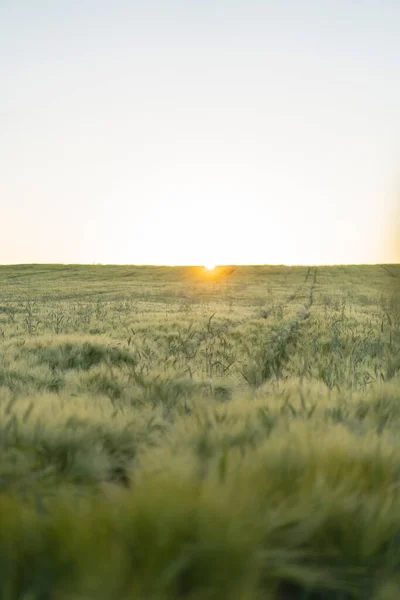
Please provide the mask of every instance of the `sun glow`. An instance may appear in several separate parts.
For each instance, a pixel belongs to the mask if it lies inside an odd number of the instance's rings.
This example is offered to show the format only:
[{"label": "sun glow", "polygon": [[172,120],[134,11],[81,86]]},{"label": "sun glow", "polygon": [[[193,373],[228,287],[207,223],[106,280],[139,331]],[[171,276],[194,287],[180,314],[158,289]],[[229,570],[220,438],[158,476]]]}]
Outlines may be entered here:
[{"label": "sun glow", "polygon": [[215,269],[215,265],[211,264],[212,263],[208,263],[204,265],[204,268],[209,271],[213,271]]}]

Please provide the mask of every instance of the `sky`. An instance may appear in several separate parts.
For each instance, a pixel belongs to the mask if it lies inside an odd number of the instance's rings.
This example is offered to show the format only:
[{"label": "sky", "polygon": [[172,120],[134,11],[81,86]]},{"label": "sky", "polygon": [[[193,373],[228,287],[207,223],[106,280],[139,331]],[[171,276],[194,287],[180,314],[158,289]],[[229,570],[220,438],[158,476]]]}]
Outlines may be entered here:
[{"label": "sky", "polygon": [[115,0],[0,0],[0,263],[247,264],[340,264],[400,262],[400,4],[399,0]]}]

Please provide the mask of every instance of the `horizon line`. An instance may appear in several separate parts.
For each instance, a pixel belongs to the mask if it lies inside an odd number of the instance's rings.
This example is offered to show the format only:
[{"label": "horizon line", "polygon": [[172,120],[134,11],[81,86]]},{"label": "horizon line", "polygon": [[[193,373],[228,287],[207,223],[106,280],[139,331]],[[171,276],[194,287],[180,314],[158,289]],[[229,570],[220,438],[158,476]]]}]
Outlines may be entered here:
[{"label": "horizon line", "polygon": [[[202,268],[206,265],[200,264],[173,264],[151,263],[104,263],[100,262],[86,263],[64,262],[66,263],[50,262],[33,262],[31,263],[0,263],[0,267],[46,266],[70,266],[93,267],[97,266],[110,267],[151,267],[174,268]],[[252,267],[256,266],[297,267],[325,267],[340,266],[344,267],[349,266],[371,266],[400,265],[400,262],[378,262],[370,263],[366,262],[364,263],[226,263],[216,264],[214,268],[223,267]]]}]

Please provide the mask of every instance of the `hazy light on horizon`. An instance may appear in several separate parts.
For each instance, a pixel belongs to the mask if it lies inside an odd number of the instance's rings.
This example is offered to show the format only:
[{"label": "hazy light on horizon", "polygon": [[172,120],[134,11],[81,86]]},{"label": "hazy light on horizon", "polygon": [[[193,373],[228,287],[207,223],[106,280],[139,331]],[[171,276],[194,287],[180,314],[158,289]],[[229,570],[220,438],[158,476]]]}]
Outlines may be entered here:
[{"label": "hazy light on horizon", "polygon": [[396,188],[400,164],[400,35],[400,5],[392,0],[358,2],[307,0],[177,1],[120,1],[112,6],[106,1],[77,2],[28,0],[3,0],[0,6],[0,64],[4,93],[0,96],[1,158],[0,202],[1,210],[0,263],[55,262],[164,264],[355,263],[400,262],[400,188]]}]

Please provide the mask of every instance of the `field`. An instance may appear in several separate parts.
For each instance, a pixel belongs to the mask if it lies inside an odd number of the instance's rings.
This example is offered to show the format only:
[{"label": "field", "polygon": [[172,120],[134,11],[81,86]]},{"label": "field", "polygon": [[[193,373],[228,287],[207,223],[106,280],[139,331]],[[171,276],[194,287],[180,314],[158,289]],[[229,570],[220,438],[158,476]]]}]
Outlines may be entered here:
[{"label": "field", "polygon": [[221,267],[209,272],[201,268],[25,265],[0,267],[0,600],[395,600],[400,596],[400,265],[328,267]]}]

